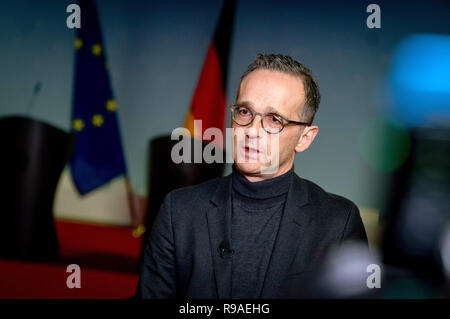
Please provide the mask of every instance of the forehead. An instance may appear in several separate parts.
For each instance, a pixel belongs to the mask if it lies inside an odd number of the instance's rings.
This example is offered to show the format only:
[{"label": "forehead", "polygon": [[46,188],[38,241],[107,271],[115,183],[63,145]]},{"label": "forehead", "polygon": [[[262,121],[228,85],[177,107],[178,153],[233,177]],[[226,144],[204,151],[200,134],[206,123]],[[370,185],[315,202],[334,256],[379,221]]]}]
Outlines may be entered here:
[{"label": "forehead", "polygon": [[272,109],[278,110],[282,114],[290,115],[298,111],[298,108],[302,106],[305,100],[305,96],[304,87],[302,79],[296,76],[277,71],[267,70],[255,70],[246,76],[242,81],[240,85],[239,94],[237,98],[237,103],[247,103],[253,107],[256,111],[266,111]]}]

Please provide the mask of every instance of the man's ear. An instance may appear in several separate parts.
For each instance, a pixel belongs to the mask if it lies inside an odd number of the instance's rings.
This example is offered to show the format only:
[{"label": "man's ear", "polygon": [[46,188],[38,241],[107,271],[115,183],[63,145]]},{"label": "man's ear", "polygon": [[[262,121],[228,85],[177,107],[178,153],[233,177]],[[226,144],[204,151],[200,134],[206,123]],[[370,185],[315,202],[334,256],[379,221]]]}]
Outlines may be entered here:
[{"label": "man's ear", "polygon": [[306,126],[301,134],[301,135],[295,148],[296,153],[297,152],[302,152],[309,148],[309,147],[312,143],[318,133],[319,129],[318,126]]}]

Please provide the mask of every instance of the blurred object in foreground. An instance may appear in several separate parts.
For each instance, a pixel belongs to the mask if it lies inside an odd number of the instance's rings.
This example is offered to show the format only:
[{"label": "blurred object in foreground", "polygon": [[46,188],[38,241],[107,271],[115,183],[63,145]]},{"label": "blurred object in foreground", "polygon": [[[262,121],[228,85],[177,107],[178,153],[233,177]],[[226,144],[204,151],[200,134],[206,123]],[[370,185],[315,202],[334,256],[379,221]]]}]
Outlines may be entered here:
[{"label": "blurred object in foreground", "polygon": [[392,69],[389,80],[393,105],[393,115],[407,126],[412,127],[424,126],[429,127],[441,127],[450,125],[450,36],[434,34],[417,34],[407,38],[398,46],[394,56]]},{"label": "blurred object in foreground", "polygon": [[324,298],[340,298],[369,297],[377,291],[377,287],[381,286],[382,274],[381,262],[377,254],[367,249],[367,246],[361,243],[348,241],[340,247],[330,250],[325,262],[318,273],[316,284],[313,291],[313,297]]},{"label": "blurred object in foreground", "polygon": [[385,263],[412,271],[419,276],[439,285],[443,285],[444,275],[450,270],[444,268],[448,266],[449,245],[444,234],[448,234],[446,225],[450,220],[450,128],[417,128],[410,130],[411,142],[411,154],[395,175],[392,184],[392,190],[385,214],[385,233],[383,237],[382,249]]},{"label": "blurred object in foreground", "polygon": [[282,296],[284,298],[369,298],[375,297],[379,287],[381,287],[382,281],[383,270],[380,257],[376,250],[369,250],[365,243],[354,241],[348,241],[339,246],[329,247],[326,253],[319,263],[311,267],[311,271],[298,274],[295,279],[291,280],[293,284],[285,290]]},{"label": "blurred object in foreground", "polygon": [[349,299],[364,299],[421,298],[444,298],[449,296],[442,285],[438,285],[405,268],[385,264],[382,260],[382,256],[377,249],[368,250],[365,244],[352,241],[348,241],[339,246],[330,247],[320,263],[313,267],[311,271],[298,274],[289,289],[284,291],[283,298],[290,298]]},{"label": "blurred object in foreground", "polygon": [[411,142],[409,154],[401,166],[395,171],[388,204],[383,215],[384,232],[381,243],[381,259],[377,253],[357,243],[348,242],[339,247],[331,247],[320,264],[313,268],[311,272],[298,275],[299,281],[294,290],[293,297],[310,298],[435,298],[450,297],[448,286],[450,280],[450,128],[409,128],[408,133]]},{"label": "blurred object in foreground", "polygon": [[402,165],[409,155],[410,151],[410,138],[408,129],[401,121],[387,117],[380,117],[372,120],[365,126],[359,138],[359,149],[361,158],[367,165],[380,172],[389,173],[396,171]]}]

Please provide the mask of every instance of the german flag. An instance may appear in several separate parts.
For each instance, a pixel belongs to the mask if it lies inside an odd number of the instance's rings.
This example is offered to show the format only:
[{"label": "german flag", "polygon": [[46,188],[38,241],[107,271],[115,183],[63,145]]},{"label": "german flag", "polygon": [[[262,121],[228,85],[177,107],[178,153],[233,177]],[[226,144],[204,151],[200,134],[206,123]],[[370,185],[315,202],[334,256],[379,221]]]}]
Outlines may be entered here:
[{"label": "german flag", "polygon": [[[202,69],[191,103],[189,111],[186,117],[184,127],[190,131],[192,137],[202,139],[203,133],[206,129],[213,127],[218,128],[224,133],[225,125],[226,95],[227,76],[231,37],[236,4],[236,0],[225,0],[221,13],[219,21],[215,31],[213,41],[210,43]],[[196,135],[194,133],[194,120],[202,120],[202,129],[195,129]],[[223,147],[223,140],[216,140],[214,141],[218,146]]]}]

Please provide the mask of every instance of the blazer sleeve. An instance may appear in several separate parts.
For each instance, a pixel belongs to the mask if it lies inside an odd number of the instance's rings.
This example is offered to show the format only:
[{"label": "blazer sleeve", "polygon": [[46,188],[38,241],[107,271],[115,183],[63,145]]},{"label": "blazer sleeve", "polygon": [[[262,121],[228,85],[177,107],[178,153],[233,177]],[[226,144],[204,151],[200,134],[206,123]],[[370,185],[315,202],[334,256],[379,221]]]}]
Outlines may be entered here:
[{"label": "blazer sleeve", "polygon": [[174,241],[171,213],[171,194],[169,193],[166,197],[158,213],[153,226],[144,250],[144,255],[143,262],[140,269],[140,273],[138,285],[136,293],[136,298],[151,299],[175,299],[177,296],[176,271]]},{"label": "blazer sleeve", "polygon": [[363,224],[358,207],[353,204],[348,215],[347,221],[341,239],[341,243],[347,240],[353,240],[361,242],[368,246],[368,241],[364,225]]}]

